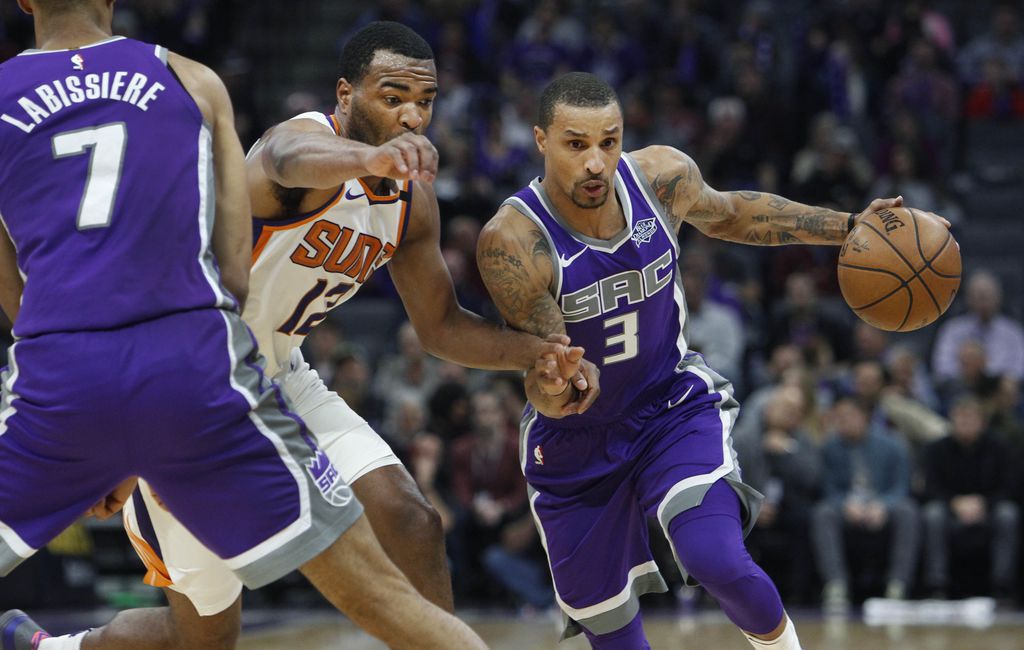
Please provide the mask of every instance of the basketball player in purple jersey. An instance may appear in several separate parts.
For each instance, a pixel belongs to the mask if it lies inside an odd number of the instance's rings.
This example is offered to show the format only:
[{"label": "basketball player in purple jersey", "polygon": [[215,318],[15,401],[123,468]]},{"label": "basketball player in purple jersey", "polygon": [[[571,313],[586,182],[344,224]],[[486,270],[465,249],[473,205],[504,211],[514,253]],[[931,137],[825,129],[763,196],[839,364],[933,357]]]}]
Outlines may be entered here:
[{"label": "basketball player in purple jersey", "polygon": [[[435,353],[470,366],[527,370],[545,352],[555,359],[550,376],[540,377],[545,390],[558,392],[575,373],[581,349],[566,348],[564,336],[556,344],[494,326],[460,309],[440,255],[438,209],[429,183],[436,171],[437,151],[422,133],[429,123],[436,84],[432,52],[425,41],[404,25],[374,22],[354,35],[343,51],[338,109],[330,116],[308,112],[273,128],[250,152],[248,164],[256,237],[248,304],[243,316],[267,357],[268,367],[322,449],[354,491],[387,554],[429,600],[446,609],[453,607],[442,536],[435,514],[386,443],[309,369],[297,347],[309,330],[358,292],[363,280],[345,275],[339,264],[366,241],[382,241],[370,271],[389,262],[396,284],[419,335]],[[88,649],[233,648],[240,628],[240,584],[226,567],[157,504],[142,481],[139,490],[125,507],[127,528],[156,585],[164,587],[171,607],[121,612],[109,625],[90,631],[81,646]],[[313,264],[302,253],[332,228],[344,229],[333,263]],[[592,385],[577,379],[587,396],[569,407],[571,411],[585,409],[598,392],[595,376]],[[320,262],[332,259],[325,249]]]},{"label": "basketball player in purple jersey", "polygon": [[[380,548],[356,498],[262,372],[260,358],[238,312],[246,296],[250,247],[250,216],[242,154],[233,125],[230,101],[222,82],[206,68],[153,45],[111,36],[113,0],[18,0],[21,8],[34,15],[37,46],[0,66],[0,290],[0,302],[14,324],[15,338],[3,376],[0,440],[0,573],[5,575],[132,476],[146,478],[170,510],[248,585],[256,588],[298,568],[339,608],[370,632],[396,647],[485,647],[471,629],[420,596]],[[84,634],[49,639],[21,613],[0,616],[0,642],[5,650],[67,650],[81,647]],[[164,624],[141,609],[136,619]]]},{"label": "basketball player in purple jersey", "polygon": [[[548,554],[558,603],[568,619],[566,637],[584,631],[594,648],[648,649],[639,613],[638,595],[667,589],[648,550],[646,516],[656,517],[673,548],[684,575],[703,584],[756,649],[797,650],[800,644],[771,579],[751,560],[742,539],[755,522],[761,496],[742,482],[729,434],[739,409],[729,382],[706,365],[702,357],[686,349],[686,307],[677,270],[680,225],[684,220],[712,237],[753,244],[841,244],[857,216],[799,204],[777,196],[753,192],[718,192],[705,185],[693,160],[671,147],[653,146],[627,155],[621,151],[624,120],[613,88],[591,74],[570,73],[550,83],[542,95],[535,141],[545,160],[544,176],[506,201],[481,233],[477,260],[491,296],[510,325],[540,335],[567,333],[601,369],[602,392],[588,412],[562,418],[558,407],[572,396],[569,386],[561,398],[540,394],[527,378],[528,406],[521,428],[521,459],[534,515]],[[901,203],[901,199],[875,200],[864,213]]]}]

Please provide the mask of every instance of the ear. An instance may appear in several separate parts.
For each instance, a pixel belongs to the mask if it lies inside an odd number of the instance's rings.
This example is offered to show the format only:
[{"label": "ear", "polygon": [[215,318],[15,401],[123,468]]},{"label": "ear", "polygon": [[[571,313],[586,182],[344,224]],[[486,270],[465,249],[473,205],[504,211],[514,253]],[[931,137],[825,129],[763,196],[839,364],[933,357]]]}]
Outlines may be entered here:
[{"label": "ear", "polygon": [[354,88],[350,82],[344,78],[339,78],[336,87],[336,99],[341,112],[344,114],[348,113],[351,103]]},{"label": "ear", "polygon": [[20,9],[25,13],[29,15],[33,15],[33,10],[29,0],[17,0],[17,3]]},{"label": "ear", "polygon": [[536,145],[540,154],[543,155],[545,154],[546,142],[546,132],[538,126],[534,126],[534,132]]}]

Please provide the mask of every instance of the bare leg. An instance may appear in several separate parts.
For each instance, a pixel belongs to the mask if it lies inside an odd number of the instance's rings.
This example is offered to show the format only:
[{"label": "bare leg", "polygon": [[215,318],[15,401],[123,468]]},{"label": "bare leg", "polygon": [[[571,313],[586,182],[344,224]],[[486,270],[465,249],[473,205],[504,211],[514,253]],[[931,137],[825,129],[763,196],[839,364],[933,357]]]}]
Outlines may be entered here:
[{"label": "bare leg", "polygon": [[169,589],[164,589],[171,607],[151,608],[121,611],[108,625],[89,631],[82,644],[83,650],[189,650],[201,648],[205,650],[232,650],[236,645],[240,631],[241,597],[225,610],[213,616],[200,616],[187,598]]},{"label": "bare leg", "polygon": [[444,543],[444,535],[439,515],[424,497],[405,468],[400,465],[390,465],[372,471],[356,480],[352,485],[353,490],[364,507],[366,516],[383,550],[423,596],[436,605],[449,612],[453,612],[453,596]]},{"label": "bare leg", "polygon": [[334,605],[364,630],[382,640],[391,648],[424,650],[485,649],[484,643],[468,626],[423,598],[386,555],[374,536],[366,517],[362,517],[331,546],[300,569],[315,587]]}]

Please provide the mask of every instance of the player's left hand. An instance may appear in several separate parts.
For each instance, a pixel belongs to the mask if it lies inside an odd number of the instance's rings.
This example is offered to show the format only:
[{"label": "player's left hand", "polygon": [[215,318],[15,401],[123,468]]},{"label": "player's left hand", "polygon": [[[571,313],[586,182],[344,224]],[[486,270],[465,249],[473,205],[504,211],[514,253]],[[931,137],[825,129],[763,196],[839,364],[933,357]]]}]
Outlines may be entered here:
[{"label": "player's left hand", "polygon": [[130,477],[117,486],[109,495],[95,504],[87,511],[86,516],[93,516],[103,520],[108,519],[121,510],[128,499],[136,488],[138,477]]},{"label": "player's left hand", "polygon": [[[857,215],[854,219],[854,224],[868,215],[881,210],[896,207],[903,207],[903,198],[901,195],[894,198],[877,198],[872,201],[867,208]],[[948,230],[952,224],[946,219],[935,213],[922,210],[918,210],[939,220]]]},{"label": "player's left hand", "polygon": [[571,346],[569,337],[562,334],[551,334],[545,339],[540,356],[535,363],[538,385],[543,392],[549,395],[560,395],[567,390],[569,381],[578,391],[586,391],[589,386],[586,378],[580,369],[580,363],[584,352],[584,348]]}]

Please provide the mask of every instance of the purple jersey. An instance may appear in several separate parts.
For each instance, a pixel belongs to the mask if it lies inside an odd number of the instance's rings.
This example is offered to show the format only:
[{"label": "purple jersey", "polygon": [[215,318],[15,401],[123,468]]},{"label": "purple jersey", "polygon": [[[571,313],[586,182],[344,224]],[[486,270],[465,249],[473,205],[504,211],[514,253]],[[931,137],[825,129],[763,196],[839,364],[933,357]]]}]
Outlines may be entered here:
[{"label": "purple jersey", "polygon": [[117,328],[184,311],[205,308],[234,308],[235,302],[222,287],[210,247],[214,204],[211,132],[195,102],[167,65],[167,49],[118,36],[77,50],[27,51],[0,66],[0,215],[17,250],[17,260],[26,285],[14,334],[24,337],[56,332]]},{"label": "purple jersey", "polygon": [[553,251],[555,276],[552,292],[561,309],[572,344],[585,347],[586,357],[600,367],[602,392],[595,404],[584,414],[550,423],[556,427],[589,426],[625,417],[660,394],[676,376],[687,350],[684,332],[686,309],[681,282],[676,271],[679,247],[676,235],[660,211],[652,190],[633,158],[623,153],[615,175],[614,188],[626,218],[626,228],[611,240],[598,240],[577,232],[556,212],[538,179],[506,201],[538,225],[548,238]]}]

